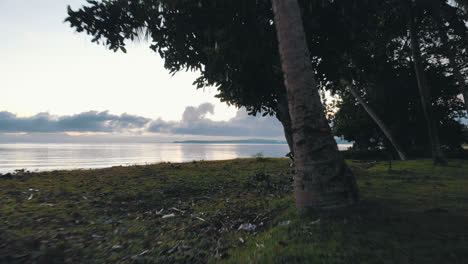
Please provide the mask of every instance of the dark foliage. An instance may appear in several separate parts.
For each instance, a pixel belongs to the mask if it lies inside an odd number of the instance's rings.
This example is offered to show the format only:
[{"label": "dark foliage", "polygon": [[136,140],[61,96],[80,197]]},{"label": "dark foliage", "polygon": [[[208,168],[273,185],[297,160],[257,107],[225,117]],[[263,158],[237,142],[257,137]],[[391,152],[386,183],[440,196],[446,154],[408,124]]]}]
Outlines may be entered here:
[{"label": "dark foliage", "polygon": [[[165,67],[172,73],[182,70],[200,70],[200,76],[195,82],[198,88],[213,85],[217,87],[221,101],[240,107],[244,106],[252,114],[260,113],[273,115],[278,113],[278,103],[286,98],[280,66],[270,1],[231,0],[227,1],[152,0],[138,1],[113,0],[109,1],[88,1],[88,5],[76,11],[69,9],[66,21],[79,32],[83,31],[94,37],[93,41],[103,44],[112,50],[126,52],[125,41],[140,38],[147,38],[153,50],[165,60]],[[355,142],[358,149],[391,148],[383,134],[363,110],[339,83],[341,77],[350,80],[389,127],[406,149],[425,148],[428,142],[409,48],[405,7],[406,0],[359,1],[339,0],[335,1],[300,1],[307,38],[319,88],[337,93],[343,100],[333,122],[337,134]],[[460,145],[462,126],[456,119],[463,115],[461,101],[456,96],[461,92],[453,75],[454,67],[446,63],[448,55],[455,56],[457,65],[466,68],[466,27],[462,19],[467,17],[465,8],[449,6],[445,0],[417,1],[416,15],[422,44],[422,52],[432,95],[432,103],[442,142],[446,147],[456,148]],[[448,37],[443,42],[443,34]]]}]

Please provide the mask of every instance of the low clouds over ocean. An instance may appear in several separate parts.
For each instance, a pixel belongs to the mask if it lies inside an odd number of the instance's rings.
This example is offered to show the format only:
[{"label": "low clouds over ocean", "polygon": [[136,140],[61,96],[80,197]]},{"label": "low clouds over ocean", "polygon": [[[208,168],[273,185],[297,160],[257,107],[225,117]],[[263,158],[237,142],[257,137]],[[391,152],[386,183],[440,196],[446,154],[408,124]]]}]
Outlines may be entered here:
[{"label": "low clouds over ocean", "polygon": [[102,112],[91,111],[69,116],[54,116],[47,113],[40,113],[31,117],[19,117],[9,112],[5,112],[0,112],[0,133],[13,133],[24,132],[29,133],[40,132],[44,133],[65,132],[121,132],[132,129],[136,129],[144,127],[151,120],[147,118],[127,114],[115,115],[110,114],[106,111]]},{"label": "low clouds over ocean", "polygon": [[126,133],[151,133],[179,135],[220,136],[249,137],[254,137],[258,138],[263,137],[283,137],[284,134],[280,122],[274,117],[268,116],[264,117],[256,116],[249,116],[246,111],[242,109],[238,111],[235,117],[227,121],[214,121],[206,117],[207,114],[214,114],[214,105],[206,103],[196,107],[190,106],[186,108],[180,121],[166,121],[160,118],[155,120],[139,116],[126,114],[117,115],[111,114],[106,111],[102,112],[92,111],[82,113],[68,116],[55,116],[48,113],[40,113],[34,116],[28,117],[21,117],[9,112],[0,112],[0,133],[61,133],[65,132]]},{"label": "low clouds over ocean", "polygon": [[235,117],[227,121],[214,121],[205,117],[209,113],[214,114],[214,105],[206,103],[196,107],[187,107],[183,114],[182,120],[178,122],[166,122],[160,119],[150,122],[148,128],[149,132],[196,135],[217,136],[231,136],[262,137],[279,137],[283,136],[282,126],[276,118],[268,116],[264,117],[256,116],[249,116],[246,111],[242,110],[238,111]]}]

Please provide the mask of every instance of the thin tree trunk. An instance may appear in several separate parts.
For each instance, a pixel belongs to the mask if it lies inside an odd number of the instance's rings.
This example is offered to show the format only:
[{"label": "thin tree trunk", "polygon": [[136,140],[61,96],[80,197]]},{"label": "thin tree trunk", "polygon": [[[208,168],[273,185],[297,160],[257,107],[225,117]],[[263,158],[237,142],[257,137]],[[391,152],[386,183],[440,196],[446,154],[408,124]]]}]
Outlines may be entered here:
[{"label": "thin tree trunk", "polygon": [[277,109],[276,114],[277,119],[282,123],[285,135],[285,137],[289,147],[291,153],[294,153],[293,137],[292,130],[291,119],[290,119],[288,103],[286,94],[282,95],[279,95],[278,101],[278,105]]},{"label": "thin tree trunk", "polygon": [[423,66],[421,60],[420,48],[419,41],[414,23],[412,13],[410,9],[409,12],[408,19],[410,38],[410,43],[415,71],[418,85],[423,112],[426,120],[431,147],[433,160],[435,165],[445,165],[446,163],[441,150],[439,137],[437,127],[434,120],[431,107],[431,100],[430,93],[426,78],[424,74]]},{"label": "thin tree trunk", "polygon": [[385,124],[373,110],[363,99],[350,83],[344,80],[342,80],[345,86],[349,89],[351,93],[357,100],[373,120],[379,127],[385,135],[397,152],[401,160],[407,160],[407,157],[402,148],[398,143],[390,130]]},{"label": "thin tree trunk", "polygon": [[296,173],[294,177],[296,206],[299,214],[306,214],[316,210],[337,208],[352,205],[358,201],[358,188],[354,177],[344,160],[331,133],[324,111],[316,85],[302,22],[300,11],[297,0],[272,0],[282,66],[288,98],[289,111],[292,124]]}]

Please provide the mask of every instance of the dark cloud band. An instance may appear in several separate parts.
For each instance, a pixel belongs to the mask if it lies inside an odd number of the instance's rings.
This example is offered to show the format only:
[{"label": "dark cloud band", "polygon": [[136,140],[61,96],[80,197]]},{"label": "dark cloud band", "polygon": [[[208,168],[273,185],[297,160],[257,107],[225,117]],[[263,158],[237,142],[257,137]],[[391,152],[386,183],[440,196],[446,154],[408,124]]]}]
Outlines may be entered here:
[{"label": "dark cloud band", "polygon": [[283,131],[280,123],[274,118],[269,116],[265,117],[256,117],[250,116],[243,110],[239,110],[234,118],[227,121],[214,121],[206,118],[207,113],[214,114],[214,105],[206,103],[197,107],[189,106],[185,110],[181,121],[165,121],[161,119],[152,120],[144,117],[126,114],[118,115],[113,115],[106,111],[103,112],[91,111],[69,116],[54,116],[47,113],[40,113],[31,117],[19,117],[9,112],[0,112],[0,133],[14,133],[23,132],[32,133],[39,132],[44,133],[67,132],[124,132],[132,130],[137,130],[141,132],[147,132],[184,135],[226,136],[273,137],[279,137],[283,136]]},{"label": "dark cloud band", "polygon": [[8,112],[0,112],[0,132],[14,133],[17,132],[67,132],[71,131],[76,132],[119,132],[134,128],[141,128],[151,120],[147,118],[127,114],[117,115],[110,114],[106,111],[102,112],[90,111],[74,115],[57,117],[46,113],[40,113],[31,117],[20,117]]}]

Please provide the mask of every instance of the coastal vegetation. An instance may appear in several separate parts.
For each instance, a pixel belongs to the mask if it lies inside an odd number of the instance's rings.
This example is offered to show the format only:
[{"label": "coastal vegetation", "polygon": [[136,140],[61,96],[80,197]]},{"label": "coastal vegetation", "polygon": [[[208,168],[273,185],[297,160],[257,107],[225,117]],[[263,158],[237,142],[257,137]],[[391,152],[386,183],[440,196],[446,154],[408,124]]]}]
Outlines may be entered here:
[{"label": "coastal vegetation", "polygon": [[[295,197],[297,212],[306,214],[315,210],[326,210],[353,205],[360,199],[356,180],[340,154],[332,135],[354,142],[354,148],[366,151],[384,149],[403,160],[407,159],[407,153],[418,151],[426,155],[430,152],[435,164],[446,165],[445,151],[461,151],[460,145],[467,139],[463,132],[466,127],[459,120],[467,115],[460,95],[466,96],[466,20],[468,12],[465,1],[432,0],[428,1],[393,0],[371,1],[307,1],[297,0],[247,1],[209,1],[161,0],[127,1],[112,0],[107,1],[91,1],[75,11],[69,6],[66,21],[77,31],[93,36],[91,42],[102,43],[109,50],[127,52],[125,47],[128,41],[144,38],[150,42],[149,48],[158,53],[165,62],[165,68],[174,73],[183,70],[197,71],[200,75],[194,82],[198,88],[215,86],[221,101],[239,107],[245,107],[250,114],[274,115],[283,125],[285,136],[295,163]],[[320,93],[338,94],[339,102],[324,107]]]},{"label": "coastal vegetation", "polygon": [[[324,96],[327,116],[331,122],[334,135],[353,142],[356,149],[363,150],[384,148],[397,157],[399,153],[410,153],[438,154],[439,145],[443,152],[456,150],[466,139],[462,132],[466,125],[459,121],[467,116],[468,100],[461,100],[461,93],[467,96],[467,31],[465,22],[468,17],[466,1],[429,0],[425,1],[395,0],[364,1],[350,0],[331,1],[299,0],[305,36],[318,90],[336,95],[336,101]],[[236,107],[243,107],[253,115],[274,115],[283,125],[286,139],[292,151],[293,141],[288,102],[281,64],[272,4],[269,0],[252,1],[248,0],[222,1],[153,0],[131,1],[111,0],[107,1],[91,1],[77,10],[69,9],[66,21],[74,30],[90,35],[94,41],[113,51],[124,51],[129,42],[138,39],[146,39],[152,50],[163,58],[168,71],[174,73],[185,70],[196,71],[200,74],[195,83],[198,88],[215,86],[220,100]]]},{"label": "coastal vegetation", "polygon": [[105,169],[39,172],[18,171],[0,176],[0,263],[198,263],[215,262],[238,263],[461,263],[468,258],[468,231],[465,227],[468,220],[468,160],[449,159],[446,167],[434,166],[431,160],[387,161],[365,161],[349,160],[348,164],[357,178],[362,200],[354,208],[299,217],[295,209],[292,188],[293,173],[289,159],[257,157],[222,161],[196,161],[185,163],[163,163],[143,166],[115,167]]},{"label": "coastal vegetation", "polygon": [[[34,172],[23,170],[0,175],[0,263],[17,263],[362,263],[463,263],[468,259],[468,163],[463,144],[468,142],[467,126],[464,122],[468,110],[467,9],[466,0],[398,0],[364,1],[245,0],[227,1],[148,0],[132,1],[112,0],[100,1],[88,0],[85,5],[74,11],[69,6],[66,20],[76,31],[90,34],[92,42],[103,43],[109,50],[127,52],[125,44],[143,36],[150,42],[149,47],[164,59],[165,67],[172,74],[182,70],[196,71],[199,75],[194,82],[197,88],[216,87],[219,99],[227,104],[245,108],[251,115],[275,116],[282,124],[289,148],[288,159],[270,158],[259,152],[249,159],[169,163],[89,170]],[[337,148],[336,136],[353,142],[353,147],[343,155]],[[151,133],[170,133],[162,127],[154,126]],[[337,96],[336,102],[328,103],[326,93]],[[88,133],[85,125],[73,129]],[[201,141],[186,141],[182,143],[208,143]],[[12,120],[12,114],[6,113],[6,120]],[[186,126],[196,126],[196,122],[188,122]]]}]

